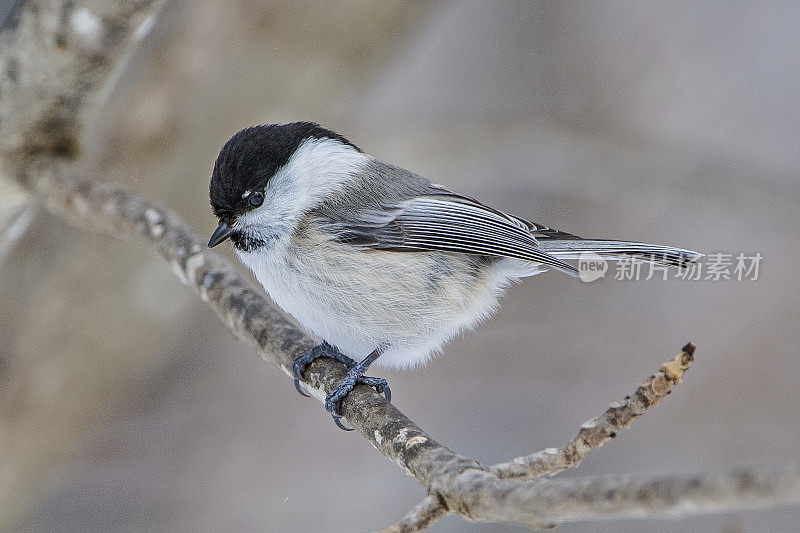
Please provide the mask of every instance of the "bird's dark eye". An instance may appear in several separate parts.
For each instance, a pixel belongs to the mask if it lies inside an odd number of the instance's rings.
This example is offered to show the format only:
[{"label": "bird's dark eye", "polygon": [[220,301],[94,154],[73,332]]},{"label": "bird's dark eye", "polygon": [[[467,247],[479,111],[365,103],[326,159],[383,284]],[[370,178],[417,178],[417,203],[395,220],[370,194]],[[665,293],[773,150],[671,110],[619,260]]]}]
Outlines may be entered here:
[{"label": "bird's dark eye", "polygon": [[264,198],[264,194],[261,192],[254,192],[248,197],[248,201],[251,207],[258,207],[263,204]]}]

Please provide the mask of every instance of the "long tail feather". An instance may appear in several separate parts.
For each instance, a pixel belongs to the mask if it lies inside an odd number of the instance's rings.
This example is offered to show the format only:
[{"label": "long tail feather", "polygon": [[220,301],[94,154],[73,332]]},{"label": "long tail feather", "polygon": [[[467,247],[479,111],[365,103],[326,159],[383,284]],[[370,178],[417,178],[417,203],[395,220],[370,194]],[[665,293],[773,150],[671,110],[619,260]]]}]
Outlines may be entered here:
[{"label": "long tail feather", "polygon": [[594,253],[607,260],[619,260],[627,258],[633,258],[654,263],[683,268],[700,260],[704,255],[694,251],[653,244],[621,241],[574,239],[539,239],[539,248],[548,254],[563,260],[578,259],[585,253]]}]

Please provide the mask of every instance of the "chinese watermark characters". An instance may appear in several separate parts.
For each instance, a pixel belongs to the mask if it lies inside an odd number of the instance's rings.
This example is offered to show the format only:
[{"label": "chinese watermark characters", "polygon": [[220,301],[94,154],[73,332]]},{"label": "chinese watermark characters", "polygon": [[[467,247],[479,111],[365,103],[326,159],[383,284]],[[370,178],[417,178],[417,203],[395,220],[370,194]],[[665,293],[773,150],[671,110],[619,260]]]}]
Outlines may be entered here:
[{"label": "chinese watermark characters", "polygon": [[578,263],[578,269],[581,280],[588,282],[607,277],[616,281],[644,281],[656,279],[662,280],[677,279],[685,281],[755,281],[759,278],[761,262],[764,257],[759,253],[749,254],[741,253],[736,254],[723,252],[709,254],[700,261],[686,264],[683,268],[675,268],[663,263],[653,262],[626,256],[612,262],[593,252],[581,253]]}]

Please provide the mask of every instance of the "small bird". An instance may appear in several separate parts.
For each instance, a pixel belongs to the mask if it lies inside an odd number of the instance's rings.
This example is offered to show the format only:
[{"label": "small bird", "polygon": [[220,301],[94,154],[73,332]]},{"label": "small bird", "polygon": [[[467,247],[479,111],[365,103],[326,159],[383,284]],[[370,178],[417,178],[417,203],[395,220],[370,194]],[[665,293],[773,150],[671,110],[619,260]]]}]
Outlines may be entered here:
[{"label": "small bird", "polygon": [[324,341],[293,361],[294,384],[301,395],[300,381],[307,366],[320,356],[342,361],[350,370],[326,400],[326,408],[341,429],[341,402],[357,383],[365,383],[391,400],[391,391],[384,379],[363,376],[371,363],[400,369],[422,365],[458,333],[473,327],[496,309],[499,297],[512,281],[552,269],[577,277],[579,269],[564,260],[575,260],[588,251],[609,260],[631,258],[680,267],[698,261],[702,254],[672,247],[622,241],[585,239],[505,213],[447,189],[405,169],[374,159],[341,135],[310,122],[252,126],[240,131],[224,144],[215,163],[210,184],[210,203],[220,222],[207,244],[212,248],[229,238],[242,262],[250,268],[274,301],[311,333]]}]

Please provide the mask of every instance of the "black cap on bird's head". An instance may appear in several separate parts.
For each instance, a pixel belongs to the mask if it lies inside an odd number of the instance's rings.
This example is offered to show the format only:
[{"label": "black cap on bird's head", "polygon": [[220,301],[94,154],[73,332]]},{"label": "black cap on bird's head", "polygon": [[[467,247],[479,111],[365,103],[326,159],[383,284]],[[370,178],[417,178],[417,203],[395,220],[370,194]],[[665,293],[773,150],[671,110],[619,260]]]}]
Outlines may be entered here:
[{"label": "black cap on bird's head", "polygon": [[360,151],[357,147],[340,135],[313,122],[297,122],[286,124],[270,124],[249,127],[238,132],[224,144],[215,163],[210,184],[210,201],[214,214],[219,218],[220,223],[209,241],[209,246],[213,247],[230,237],[236,231],[231,227],[236,218],[262,204],[265,186],[278,170],[286,164],[300,145],[309,138],[329,138],[344,143]]}]

